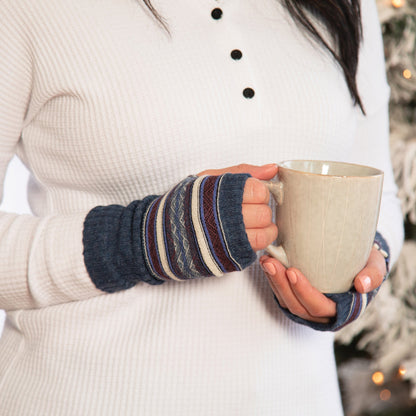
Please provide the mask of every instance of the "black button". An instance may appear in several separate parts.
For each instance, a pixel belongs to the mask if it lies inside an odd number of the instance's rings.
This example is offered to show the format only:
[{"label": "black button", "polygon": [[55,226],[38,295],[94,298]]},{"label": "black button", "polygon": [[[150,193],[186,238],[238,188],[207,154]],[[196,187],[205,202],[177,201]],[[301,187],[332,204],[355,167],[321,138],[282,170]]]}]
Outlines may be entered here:
[{"label": "black button", "polygon": [[213,19],[217,20],[221,19],[223,13],[221,9],[220,8],[216,8],[212,10],[211,15]]},{"label": "black button", "polygon": [[251,88],[245,88],[243,91],[243,93],[244,97],[250,99],[254,97],[255,93],[255,91]]},{"label": "black button", "polygon": [[240,50],[236,49],[232,51],[231,54],[232,59],[236,60],[240,60],[242,57],[242,52]]}]

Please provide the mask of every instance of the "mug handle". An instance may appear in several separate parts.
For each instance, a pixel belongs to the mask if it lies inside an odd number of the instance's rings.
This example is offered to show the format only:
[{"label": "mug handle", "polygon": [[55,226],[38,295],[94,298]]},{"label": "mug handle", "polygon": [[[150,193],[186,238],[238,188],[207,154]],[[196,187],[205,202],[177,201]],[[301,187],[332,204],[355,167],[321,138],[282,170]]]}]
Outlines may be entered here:
[{"label": "mug handle", "polygon": [[[283,198],[284,194],[283,189],[283,183],[276,178],[272,181],[262,181],[267,187],[278,205],[281,205],[283,202]],[[289,262],[285,251],[282,245],[277,246],[271,244],[271,245],[267,246],[265,250],[271,256],[275,258],[283,264],[286,268],[289,267]]]}]

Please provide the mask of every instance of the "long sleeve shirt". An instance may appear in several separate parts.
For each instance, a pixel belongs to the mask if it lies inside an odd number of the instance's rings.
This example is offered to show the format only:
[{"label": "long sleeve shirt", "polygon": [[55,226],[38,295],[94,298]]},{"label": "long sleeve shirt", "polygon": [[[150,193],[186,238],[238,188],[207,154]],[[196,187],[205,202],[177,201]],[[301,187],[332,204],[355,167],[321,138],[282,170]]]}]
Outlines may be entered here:
[{"label": "long sleeve shirt", "polygon": [[402,240],[401,215],[389,159],[387,110],[389,89],[385,79],[381,38],[374,0],[363,2],[364,43],[360,55],[358,85],[367,116],[354,106],[341,70],[329,54],[300,30],[279,2],[272,0],[159,0],[152,3],[167,22],[169,33],[160,26],[141,2],[130,0],[2,0],[0,4],[0,177],[15,153],[30,170],[29,199],[34,215],[0,214],[0,305],[8,316],[0,343],[0,415],[216,415],[342,415],[332,347],[333,337],[292,322],[281,313],[258,265],[224,276],[152,286],[142,282],[128,290],[105,295],[92,282],[84,262],[83,232],[85,219],[94,206],[124,205],[152,194],[161,195],[191,173],[243,163],[262,164],[288,159],[325,159],[361,163],[381,168],[386,174],[378,229],[389,244],[392,263],[397,259]]}]

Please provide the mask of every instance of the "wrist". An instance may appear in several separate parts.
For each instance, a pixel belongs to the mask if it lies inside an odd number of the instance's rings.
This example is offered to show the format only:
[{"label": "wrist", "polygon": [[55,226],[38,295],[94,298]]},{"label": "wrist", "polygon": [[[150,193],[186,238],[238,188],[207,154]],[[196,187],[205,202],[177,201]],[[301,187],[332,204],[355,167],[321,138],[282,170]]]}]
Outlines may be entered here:
[{"label": "wrist", "polygon": [[151,275],[160,280],[186,280],[199,277],[220,276],[225,273],[244,269],[257,258],[250,245],[245,231],[241,208],[245,183],[249,176],[245,174],[225,174],[218,176],[188,177],[167,194],[152,202],[144,216],[142,227],[142,245],[146,265]]}]

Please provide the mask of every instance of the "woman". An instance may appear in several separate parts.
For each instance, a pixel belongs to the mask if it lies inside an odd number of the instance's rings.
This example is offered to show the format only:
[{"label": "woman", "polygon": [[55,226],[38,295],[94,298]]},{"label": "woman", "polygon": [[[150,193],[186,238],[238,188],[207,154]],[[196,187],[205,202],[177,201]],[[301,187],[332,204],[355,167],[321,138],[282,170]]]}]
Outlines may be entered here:
[{"label": "woman", "polygon": [[[383,53],[374,1],[362,2],[363,43],[358,56],[360,12],[356,2],[325,2],[329,9],[318,10],[316,2],[231,0],[176,1],[90,0],[3,0],[0,5],[0,99],[1,173],[15,152],[30,169],[29,197],[34,216],[1,215],[0,307],[7,311],[5,330],[0,342],[0,414],[15,415],[338,415],[342,413],[333,354],[333,334],[312,329],[335,330],[359,315],[349,313],[352,302],[372,297],[388,269],[381,250],[373,249],[367,267],[356,277],[354,290],[335,301],[314,290],[297,270],[286,271],[278,262],[266,256],[257,263],[255,253],[275,239],[277,231],[271,220],[267,190],[257,179],[271,179],[277,171],[274,161],[297,158],[341,160],[375,166],[385,170],[385,185],[377,238],[393,263],[401,246],[401,217],[389,160],[387,113],[388,91],[383,69]],[[322,41],[307,28],[309,21],[320,31]],[[327,47],[342,51],[337,61]]]}]

